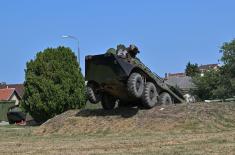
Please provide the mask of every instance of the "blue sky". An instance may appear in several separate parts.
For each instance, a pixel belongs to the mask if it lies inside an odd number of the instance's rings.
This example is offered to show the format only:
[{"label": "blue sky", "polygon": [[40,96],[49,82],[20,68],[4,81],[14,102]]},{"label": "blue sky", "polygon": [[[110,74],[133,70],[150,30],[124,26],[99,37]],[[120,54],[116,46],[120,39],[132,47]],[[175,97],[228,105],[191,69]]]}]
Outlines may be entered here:
[{"label": "blue sky", "polygon": [[24,71],[26,62],[35,58],[36,53],[48,47],[56,47],[60,45],[68,46],[76,51],[76,42],[68,39],[61,39],[61,35],[67,34],[76,36],[80,42],[82,68],[84,73],[84,56],[90,54],[99,54],[105,52],[108,48],[113,47],[120,43],[128,45],[132,43],[136,44],[141,51],[139,58],[155,72],[162,76],[166,73],[183,72],[188,61],[200,64],[217,63],[221,55],[219,51],[220,46],[225,42],[234,39],[235,33],[235,1],[231,0],[179,0],[175,1],[166,0],[162,1],[158,0],[59,0],[39,0],[35,1],[27,0],[0,0],[0,6],[0,82],[4,81],[8,83],[22,83],[24,80]]}]

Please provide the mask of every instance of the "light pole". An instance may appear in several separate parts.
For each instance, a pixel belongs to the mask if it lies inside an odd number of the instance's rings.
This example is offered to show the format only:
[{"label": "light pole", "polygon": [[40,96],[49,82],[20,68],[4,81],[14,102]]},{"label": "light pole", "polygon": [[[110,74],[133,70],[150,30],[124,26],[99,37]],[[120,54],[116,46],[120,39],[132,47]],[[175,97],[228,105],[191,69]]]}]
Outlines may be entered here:
[{"label": "light pole", "polygon": [[81,68],[80,63],[80,54],[79,41],[77,37],[69,35],[62,35],[61,37],[63,38],[67,38],[75,40],[77,43],[77,48],[78,52],[77,50],[78,54],[77,52],[78,55],[78,59],[79,65]]}]

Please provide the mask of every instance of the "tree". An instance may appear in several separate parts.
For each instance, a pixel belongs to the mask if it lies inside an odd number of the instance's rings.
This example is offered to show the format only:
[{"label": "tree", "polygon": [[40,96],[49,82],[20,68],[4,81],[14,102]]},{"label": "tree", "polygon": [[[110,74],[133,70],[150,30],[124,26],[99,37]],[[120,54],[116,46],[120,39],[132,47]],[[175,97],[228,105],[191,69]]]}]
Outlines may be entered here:
[{"label": "tree", "polygon": [[225,99],[230,97],[235,96],[235,40],[230,41],[232,42],[227,42],[222,45],[220,52],[223,54],[221,60],[224,64],[217,70],[212,70],[205,72],[203,77],[197,76],[193,77],[193,81],[197,88],[196,90],[193,90],[193,94],[198,96],[199,98],[203,100],[208,99]]},{"label": "tree", "polygon": [[226,81],[228,86],[227,89],[229,89],[231,91],[231,95],[235,95],[235,39],[233,40],[229,42],[225,42],[221,48],[220,52],[221,51],[223,55],[221,59],[221,60],[224,64],[224,66],[222,68],[222,74],[226,79],[230,79]]},{"label": "tree", "polygon": [[187,76],[191,76],[192,77],[198,74],[199,73],[200,73],[199,69],[198,64],[191,64],[189,61],[188,64],[186,66],[185,72]]},{"label": "tree", "polygon": [[221,51],[223,55],[221,59],[221,60],[224,64],[224,68],[225,67],[227,72],[226,74],[230,75],[233,79],[235,76],[235,39],[230,42],[225,42],[221,48],[220,53]]},{"label": "tree", "polygon": [[204,73],[204,76],[197,75],[193,77],[193,82],[196,86],[196,89],[192,90],[194,95],[195,95],[201,99],[201,100],[210,99],[218,98],[217,94],[215,94],[214,95],[213,90],[217,90],[218,87],[220,83],[220,76],[219,72],[214,70],[211,70]]},{"label": "tree", "polygon": [[37,53],[35,60],[31,60],[26,64],[27,68],[25,71],[25,81],[24,85],[25,87],[25,91],[21,105],[25,110],[25,111],[29,112],[36,121],[41,122],[45,121],[50,118],[54,117],[54,116],[70,109],[80,108],[84,106],[85,102],[85,82],[80,69],[79,65],[76,60],[76,57],[72,51],[68,48],[62,47],[56,48],[48,48],[41,52]]}]

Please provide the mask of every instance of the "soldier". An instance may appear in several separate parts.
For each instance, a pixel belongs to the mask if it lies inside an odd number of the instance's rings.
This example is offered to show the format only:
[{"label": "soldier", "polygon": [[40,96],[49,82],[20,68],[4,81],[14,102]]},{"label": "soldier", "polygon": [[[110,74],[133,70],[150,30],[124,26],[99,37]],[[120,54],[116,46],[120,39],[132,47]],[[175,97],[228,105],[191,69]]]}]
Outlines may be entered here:
[{"label": "soldier", "polygon": [[140,53],[137,47],[133,44],[131,44],[127,49],[128,55],[132,58],[136,58],[136,56],[139,52]]},{"label": "soldier", "polygon": [[121,44],[117,46],[117,55],[123,58],[126,58],[128,53],[126,47],[123,45]]}]

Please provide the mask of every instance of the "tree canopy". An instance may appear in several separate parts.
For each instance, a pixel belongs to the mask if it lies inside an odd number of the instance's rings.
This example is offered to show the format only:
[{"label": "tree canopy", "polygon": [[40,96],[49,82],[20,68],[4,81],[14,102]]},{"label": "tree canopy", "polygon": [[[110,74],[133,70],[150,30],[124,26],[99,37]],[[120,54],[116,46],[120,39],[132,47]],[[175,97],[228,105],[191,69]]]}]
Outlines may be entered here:
[{"label": "tree canopy", "polygon": [[84,106],[85,100],[85,82],[78,63],[74,54],[69,48],[61,47],[56,48],[48,48],[41,52],[37,53],[35,60],[31,60],[26,64],[27,68],[25,71],[25,81],[24,85],[25,87],[25,91],[21,105],[26,111],[30,113],[35,120],[41,122],[45,121],[50,118],[67,110],[71,109],[80,108]]},{"label": "tree canopy", "polygon": [[192,77],[198,74],[199,73],[200,73],[199,69],[198,64],[191,64],[189,61],[188,64],[186,66],[185,72],[187,76],[191,76]]},{"label": "tree canopy", "polygon": [[232,41],[224,43],[220,51],[222,54],[221,60],[224,64],[217,70],[212,70],[205,72],[203,77],[199,76],[195,76],[193,79],[195,85],[196,85],[197,89],[193,91],[193,93],[203,100],[208,99],[223,99],[235,96],[235,40],[232,40]]}]

